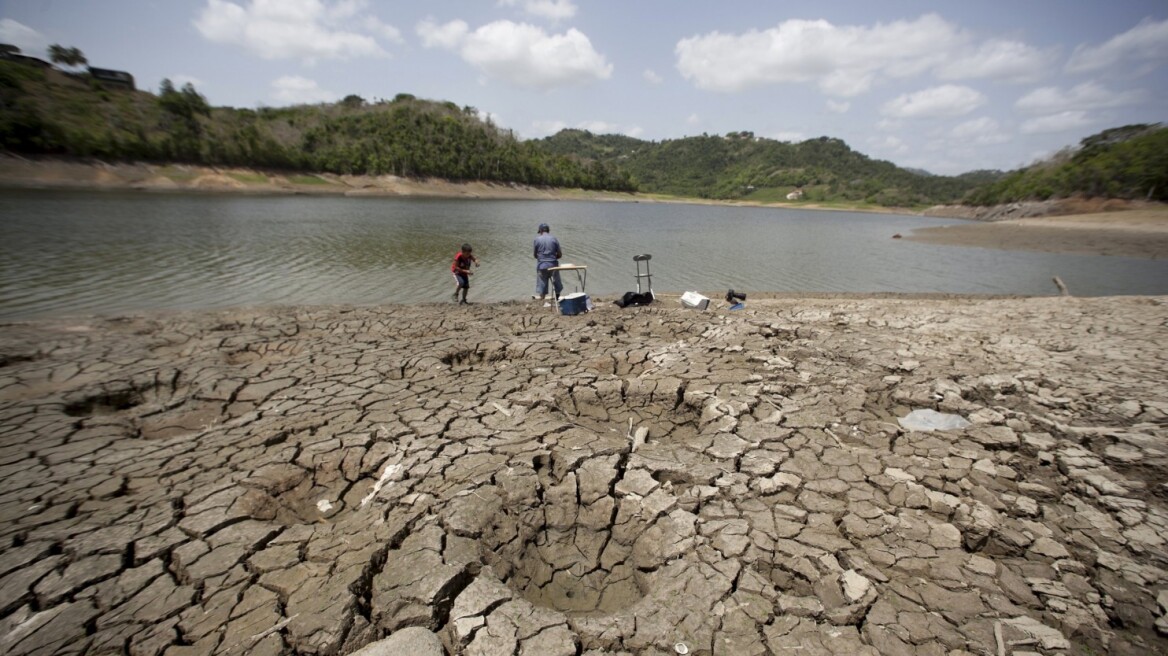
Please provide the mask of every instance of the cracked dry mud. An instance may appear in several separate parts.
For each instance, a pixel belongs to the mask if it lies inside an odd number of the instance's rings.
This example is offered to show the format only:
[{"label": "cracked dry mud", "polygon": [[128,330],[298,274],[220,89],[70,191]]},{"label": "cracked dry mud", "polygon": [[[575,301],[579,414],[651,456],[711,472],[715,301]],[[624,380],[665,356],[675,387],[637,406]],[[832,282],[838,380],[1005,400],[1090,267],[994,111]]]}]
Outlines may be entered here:
[{"label": "cracked dry mud", "polygon": [[[0,654],[346,654],[379,640],[434,632],[449,654],[670,654],[682,642],[690,654],[1164,654],[1168,629],[1166,321],[1164,298],[908,299],[818,299],[753,301],[746,311],[724,314],[655,307],[565,317],[521,303],[470,307],[298,308],[12,324],[0,329]],[[919,432],[902,429],[896,418],[921,407],[962,415],[974,423],[962,430]]]}]

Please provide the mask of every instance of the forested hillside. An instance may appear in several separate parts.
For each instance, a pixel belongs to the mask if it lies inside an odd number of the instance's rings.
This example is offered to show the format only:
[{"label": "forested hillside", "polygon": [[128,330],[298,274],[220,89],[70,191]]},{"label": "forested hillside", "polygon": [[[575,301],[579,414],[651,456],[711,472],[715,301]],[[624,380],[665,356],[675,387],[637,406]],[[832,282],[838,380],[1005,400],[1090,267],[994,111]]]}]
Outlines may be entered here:
[{"label": "forested hillside", "polygon": [[634,190],[632,181],[610,164],[549,153],[480,118],[476,109],[400,94],[391,101],[370,103],[354,95],[338,103],[252,110],[212,106],[189,84],[178,90],[165,81],[159,94],[105,87],[83,74],[73,74],[0,60],[0,148],[21,153],[280,169],[284,170],[491,181],[546,186],[625,191]]},{"label": "forested hillside", "polygon": [[1110,129],[1083,139],[1077,148],[1066,149],[1048,160],[1014,172],[971,193],[966,201],[971,205],[993,205],[1025,200],[1041,200],[1074,196],[1168,201],[1168,129],[1160,125],[1139,124]]},{"label": "forested hillside", "polygon": [[717,199],[778,200],[800,188],[806,200],[864,202],[881,205],[906,206],[960,201],[970,189],[1002,174],[998,172],[979,172],[957,177],[935,176],[900,168],[889,162],[869,158],[838,139],[822,137],[795,144],[757,137],[749,132],[733,132],[724,136],[706,135],[653,143],[614,135],[597,136],[578,130],[565,130],[540,142],[551,153],[581,155],[617,165],[633,177],[641,191]]},{"label": "forested hillside", "polygon": [[800,200],[907,207],[948,203],[993,204],[1074,196],[1168,200],[1168,129],[1158,125],[1132,125],[1101,132],[1043,162],[1015,172],[976,171],[957,176],[936,176],[867,157],[837,138],[821,137],[797,143],[781,142],[742,131],[652,142],[619,135],[597,135],[581,130],[565,130],[544,139],[526,141],[482,118],[475,108],[399,94],[393,100],[370,102],[352,95],[337,103],[276,108],[244,109],[213,107],[189,84],[179,89],[165,81],[158,94],[105,86],[88,75],[12,61],[0,61],[0,149],[21,153],[259,168],[294,171],[472,180],[594,190],[633,191],[726,200],[781,201],[794,191]]}]

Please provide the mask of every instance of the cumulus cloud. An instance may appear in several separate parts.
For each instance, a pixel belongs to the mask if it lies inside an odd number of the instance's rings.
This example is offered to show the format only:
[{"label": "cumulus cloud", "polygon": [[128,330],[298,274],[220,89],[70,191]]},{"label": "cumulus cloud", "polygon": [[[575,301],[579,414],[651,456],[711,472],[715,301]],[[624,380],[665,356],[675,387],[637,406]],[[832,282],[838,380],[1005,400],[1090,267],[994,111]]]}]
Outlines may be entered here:
[{"label": "cumulus cloud", "polygon": [[335,101],[338,97],[336,93],[320,88],[316,81],[299,76],[284,76],[271,83],[273,98],[278,101],[290,104],[311,104]]},{"label": "cumulus cloud", "polygon": [[991,145],[1004,143],[1009,141],[1009,136],[1005,134],[1000,125],[995,119],[988,117],[981,117],[958,124],[951,130],[950,136],[957,141],[979,145]]},{"label": "cumulus cloud", "polygon": [[850,109],[850,102],[844,101],[836,101],[830,99],[826,101],[826,106],[829,111],[840,114],[845,113]]},{"label": "cumulus cloud", "polygon": [[902,95],[884,104],[880,110],[883,115],[895,118],[923,118],[960,116],[971,112],[985,103],[987,99],[979,92],[966,86],[950,85],[943,85],[916,92]]},{"label": "cumulus cloud", "polygon": [[866,91],[878,74],[901,76],[922,72],[934,63],[937,52],[944,52],[952,41],[963,39],[954,26],[936,15],[930,14],[913,21],[898,21],[870,26],[837,26],[825,20],[787,20],[768,30],[751,30],[742,34],[725,34],[718,32],[683,39],[676,44],[677,67],[683,75],[701,89],[732,92],[767,84],[787,82],[817,82],[824,91],[833,95],[850,96]]},{"label": "cumulus cloud", "polygon": [[950,59],[937,67],[937,76],[942,79],[959,79],[988,78],[1012,81],[1028,81],[1041,78],[1054,63],[1056,52],[1052,50],[1044,51],[1018,41],[992,39],[969,51],[953,53]]},{"label": "cumulus cloud", "polygon": [[371,33],[392,41],[400,41],[400,34],[394,27],[367,13],[367,2],[363,0],[341,0],[331,3],[326,0],[247,0],[243,5],[227,0],[207,0],[207,4],[193,23],[203,37],[212,42],[239,46],[265,59],[300,59],[311,62],[320,59],[349,59],[365,57],[383,57],[388,55]]},{"label": "cumulus cloud", "polygon": [[655,85],[659,85],[663,82],[663,78],[658,74],[654,71],[650,69],[646,69],[642,74],[643,79],[651,84]]},{"label": "cumulus cloud", "polygon": [[559,86],[576,85],[610,78],[613,68],[604,56],[595,51],[587,36],[575,29],[570,29],[561,34],[549,34],[539,27],[528,24],[508,21],[496,21],[482,26],[472,32],[462,20],[440,25],[424,20],[416,29],[426,47],[441,47],[458,51],[463,60],[490,78],[502,80],[517,87],[548,89]]},{"label": "cumulus cloud", "polygon": [[469,27],[467,23],[461,20],[455,20],[440,25],[427,18],[417,24],[415,31],[422,40],[423,46],[427,48],[433,48],[456,49],[469,32]]},{"label": "cumulus cloud", "polygon": [[524,0],[520,2],[516,0],[500,0],[498,4],[502,6],[520,6],[525,13],[556,22],[574,17],[577,11],[577,6],[570,0]]},{"label": "cumulus cloud", "polygon": [[1071,110],[1036,118],[1024,122],[1019,129],[1021,133],[1028,134],[1051,133],[1062,132],[1083,127],[1090,124],[1087,113],[1081,110]]},{"label": "cumulus cloud", "polygon": [[1131,63],[1159,65],[1168,61],[1168,19],[1160,21],[1146,20],[1135,27],[1110,39],[1099,45],[1082,44],[1075,49],[1065,67],[1068,72],[1077,73],[1097,71],[1122,63]]},{"label": "cumulus cloud", "polygon": [[877,151],[893,154],[902,154],[908,152],[909,148],[907,144],[900,138],[892,135],[888,135],[883,137],[868,139],[869,145]]},{"label": "cumulus cloud", "polygon": [[716,32],[680,39],[675,48],[678,71],[700,89],[723,92],[735,92],[759,86],[782,83],[814,83],[827,95],[846,97],[860,95],[885,78],[903,78],[930,72],[945,80],[988,78],[1010,82],[1038,79],[1053,65],[1057,52],[1041,50],[1017,40],[991,39],[982,41],[936,14],[927,14],[915,19],[865,25],[836,25],[824,20],[788,20],[766,30],[752,30],[738,34]]},{"label": "cumulus cloud", "polygon": [[1077,110],[1091,110],[1124,106],[1136,103],[1143,99],[1144,93],[1134,90],[1130,91],[1114,92],[1093,81],[1089,81],[1073,87],[1065,91],[1058,87],[1043,87],[1033,90],[1015,102],[1018,109],[1035,114],[1049,114],[1060,111]]},{"label": "cumulus cloud", "polygon": [[0,43],[5,43],[17,46],[26,55],[38,55],[50,45],[49,40],[39,32],[13,19],[5,18],[0,20]]}]

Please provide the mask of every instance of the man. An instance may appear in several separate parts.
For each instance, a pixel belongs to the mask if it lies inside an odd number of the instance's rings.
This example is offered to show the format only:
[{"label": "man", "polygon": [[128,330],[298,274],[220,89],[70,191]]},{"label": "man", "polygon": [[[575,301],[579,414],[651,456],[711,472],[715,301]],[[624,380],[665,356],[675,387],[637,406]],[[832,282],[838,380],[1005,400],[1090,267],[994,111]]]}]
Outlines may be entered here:
[{"label": "man", "polygon": [[[555,296],[558,298],[563,288],[558,271],[549,271],[550,268],[558,266],[562,253],[558,240],[550,234],[550,229],[547,223],[541,223],[538,227],[538,234],[533,243],[533,251],[537,264],[536,294],[533,298],[544,300],[547,294],[549,279],[553,281]],[[545,302],[544,307],[551,307],[550,302]]]}]

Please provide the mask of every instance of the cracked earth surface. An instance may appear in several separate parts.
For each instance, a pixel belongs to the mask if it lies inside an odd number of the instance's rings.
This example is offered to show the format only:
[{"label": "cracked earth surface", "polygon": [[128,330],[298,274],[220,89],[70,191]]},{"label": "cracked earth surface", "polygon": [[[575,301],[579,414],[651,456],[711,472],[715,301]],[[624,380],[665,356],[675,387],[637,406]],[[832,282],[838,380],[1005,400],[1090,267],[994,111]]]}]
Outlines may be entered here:
[{"label": "cracked earth surface", "polygon": [[[383,639],[426,633],[448,654],[674,654],[786,654],[1143,654],[1168,652],[1168,571],[1166,325],[1164,298],[908,299],[817,299],[759,301],[728,315],[657,306],[565,317],[520,304],[456,307],[294,308],[0,325],[0,652],[8,654],[347,654]],[[897,418],[923,407],[961,415],[974,423],[963,430],[906,431]]]}]

